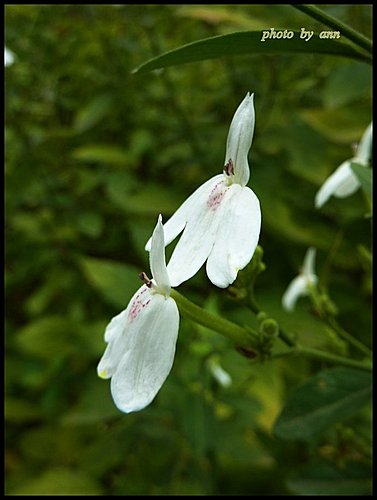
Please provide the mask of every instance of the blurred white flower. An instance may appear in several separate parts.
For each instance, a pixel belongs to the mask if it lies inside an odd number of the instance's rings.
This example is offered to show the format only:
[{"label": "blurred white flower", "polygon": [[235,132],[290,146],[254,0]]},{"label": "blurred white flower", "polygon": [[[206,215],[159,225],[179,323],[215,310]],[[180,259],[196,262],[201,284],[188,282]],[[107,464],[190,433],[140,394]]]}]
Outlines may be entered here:
[{"label": "blurred white flower", "polygon": [[225,388],[229,387],[232,383],[232,379],[229,373],[224,370],[221,366],[217,357],[218,356],[213,356],[208,359],[207,364],[209,370],[214,378],[221,386]]},{"label": "blurred white flower", "polygon": [[99,363],[97,369],[99,377],[107,379],[111,377],[111,393],[116,406],[122,411],[127,413],[143,409],[154,399],[170,372],[174,359],[176,343],[179,325],[179,313],[176,303],[170,296],[170,283],[165,262],[165,254],[164,233],[160,215],[152,237],[150,256],[150,266],[153,280],[148,279],[144,272],[140,276],[145,284],[135,293],[126,309],[112,319],[105,331],[105,340],[108,344],[104,354]]},{"label": "blurred white flower", "polygon": [[[251,260],[259,239],[261,224],[261,212],[258,198],[251,189],[246,186],[250,175],[247,157],[253,137],[255,118],[253,96],[248,93],[235,112],[228,134],[224,169],[222,174],[216,175],[201,186],[182,204],[164,226],[166,245],[172,241],[183,231],[182,235],[175,248],[168,265],[168,271],[172,286],[177,286],[192,277],[207,260],[206,268],[207,274],[212,283],[221,288],[226,288],[236,279],[238,271],[244,268]],[[145,248],[150,250],[150,239]]]},{"label": "blurred white flower", "polygon": [[297,300],[301,296],[308,295],[310,291],[310,287],[317,284],[318,278],[315,273],[314,265],[316,252],[315,248],[311,247],[307,250],[300,274],[292,280],[282,298],[282,306],[288,311],[293,311]]},{"label": "blurred white flower", "polygon": [[6,47],[4,49],[4,66],[9,66],[13,64],[15,60],[15,54],[10,50]]},{"label": "blurred white flower", "polygon": [[371,154],[372,138],[372,122],[365,131],[358,146],[354,157],[342,163],[326,180],[317,193],[315,199],[315,204],[316,208],[321,208],[331,196],[341,198],[349,196],[355,192],[360,186],[360,182],[352,170],[351,163],[354,162],[362,165],[366,167],[368,166]]}]

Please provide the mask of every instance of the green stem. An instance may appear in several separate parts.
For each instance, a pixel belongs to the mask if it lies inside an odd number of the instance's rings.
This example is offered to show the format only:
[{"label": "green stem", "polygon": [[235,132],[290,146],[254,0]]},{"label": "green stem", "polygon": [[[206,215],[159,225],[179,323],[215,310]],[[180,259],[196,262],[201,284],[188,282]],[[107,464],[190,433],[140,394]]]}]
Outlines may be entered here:
[{"label": "green stem", "polygon": [[[176,302],[179,308],[180,313],[185,317],[197,323],[221,334],[229,339],[239,346],[249,348],[256,348],[258,336],[257,332],[249,331],[236,324],[211,313],[198,306],[172,288],[170,295]],[[283,352],[272,355],[271,358],[275,358],[296,355],[303,356],[308,358],[369,371],[371,370],[371,365],[363,362],[347,358],[311,348],[307,348],[294,344],[288,336],[289,343],[292,347]]]},{"label": "green stem", "polygon": [[313,5],[298,5],[292,4],[293,7],[305,13],[311,17],[321,22],[327,26],[334,29],[341,31],[342,36],[350,40],[367,51],[372,54],[372,44],[371,40],[349,26],[340,21],[334,17],[326,13],[317,7]]},{"label": "green stem", "polygon": [[297,346],[278,353],[272,355],[270,359],[273,359],[290,356],[302,356],[307,358],[325,362],[339,365],[346,366],[367,371],[371,371],[372,369],[371,364],[347,358],[322,351],[312,348],[303,347],[298,345]]},{"label": "green stem", "polygon": [[[171,296],[176,302],[182,315],[191,320],[199,324],[217,332],[228,338],[238,345],[242,347],[252,348],[256,346],[256,342],[251,335],[252,331],[247,330],[236,324],[211,313],[198,306],[172,288],[171,292]],[[257,334],[255,331],[255,339],[257,338]]]},{"label": "green stem", "polygon": [[333,330],[336,334],[364,354],[370,357],[372,353],[370,349],[364,344],[342,328],[337,322],[333,315],[327,309],[324,305],[319,294],[318,290],[315,285],[311,284],[309,287],[310,295],[313,305],[320,317],[323,323]]},{"label": "green stem", "polygon": [[334,318],[326,318],[325,321],[328,325],[331,328],[341,337],[360,351],[368,356],[371,356],[372,352],[369,348],[342,328],[336,321]]}]

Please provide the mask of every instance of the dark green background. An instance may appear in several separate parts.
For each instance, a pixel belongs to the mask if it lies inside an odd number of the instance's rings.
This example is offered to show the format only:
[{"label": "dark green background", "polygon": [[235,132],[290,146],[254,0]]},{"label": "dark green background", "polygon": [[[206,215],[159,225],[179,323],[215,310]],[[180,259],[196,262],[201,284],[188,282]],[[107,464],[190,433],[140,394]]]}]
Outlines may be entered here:
[{"label": "dark green background", "polygon": [[[353,335],[368,344],[370,332],[370,271],[363,256],[370,248],[370,222],[362,190],[343,200],[333,198],[319,211],[314,209],[314,196],[326,177],[343,161],[352,156],[351,144],[359,140],[371,117],[371,68],[365,63],[334,56],[293,54],[249,55],[193,63],[139,75],[130,74],[133,69],[155,55],[201,38],[243,30],[284,29],[328,29],[289,6],[192,6],[7,5],[5,10],[6,44],[17,56],[14,64],[5,68],[6,376],[6,494],[245,494],[256,495],[328,493],[366,494],[370,456],[370,418],[368,409],[323,431],[314,441],[285,441],[271,431],[287,397],[304,380],[326,366],[296,358],[256,364],[237,353],[225,338],[182,319],[175,362],[170,376],[151,406],[139,413],[124,415],[112,404],[108,382],[97,379],[96,366],[104,350],[103,332],[108,321],[123,308],[140,284],[137,273],[150,270],[144,246],[161,212],[166,219],[199,184],[222,170],[228,128],[235,109],[249,90],[255,93],[256,127],[249,159],[251,174],[249,185],[261,200],[262,220],[261,243],[267,268],[256,284],[258,304],[307,345],[353,356],[343,343],[336,342],[311,309],[308,299],[301,299],[292,315],[281,309],[281,294],[298,271],[308,246],[317,247],[317,273],[339,309],[338,321]],[[203,271],[178,289],[193,301],[238,323],[255,325],[255,318],[209,282]],[[371,5],[341,5],[326,7],[326,11],[369,37],[371,33]],[[216,355],[234,381],[228,389],[220,387],[208,368],[208,360]]]}]

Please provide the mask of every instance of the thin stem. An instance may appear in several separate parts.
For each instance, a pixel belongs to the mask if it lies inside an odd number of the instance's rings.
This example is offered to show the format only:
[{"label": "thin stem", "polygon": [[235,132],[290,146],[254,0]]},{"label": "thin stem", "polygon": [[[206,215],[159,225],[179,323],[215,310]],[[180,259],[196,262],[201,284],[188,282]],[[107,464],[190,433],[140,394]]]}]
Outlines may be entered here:
[{"label": "thin stem", "polygon": [[344,235],[344,230],[340,229],[336,234],[334,241],[332,245],[324,263],[320,277],[320,282],[325,289],[326,289],[329,278],[331,267],[336,255],[338,251]]},{"label": "thin stem", "polygon": [[351,334],[344,330],[337,322],[332,313],[330,313],[324,304],[315,285],[312,284],[309,286],[310,296],[313,305],[320,317],[323,323],[333,330],[337,335],[345,340],[350,344],[367,356],[371,356],[372,352],[367,346],[357,339]]},{"label": "thin stem", "polygon": [[[247,330],[236,324],[211,313],[198,306],[172,288],[171,292],[171,296],[176,302],[182,315],[191,320],[199,324],[217,332],[228,338],[241,347],[256,347],[256,341],[253,342],[252,335],[254,332]],[[257,333],[255,332],[255,340],[257,337]]]},{"label": "thin stem", "polygon": [[372,352],[369,348],[342,328],[336,321],[334,318],[326,318],[325,320],[329,327],[333,329],[337,334],[364,354],[371,357]]},{"label": "thin stem", "polygon": [[270,359],[273,359],[290,356],[302,356],[307,358],[325,362],[339,365],[346,366],[367,371],[371,371],[372,367],[370,363],[362,362],[329,353],[312,348],[303,347],[298,345],[282,352],[273,354]]},{"label": "thin stem", "polygon": [[327,26],[334,29],[341,31],[342,36],[349,39],[360,47],[366,50],[372,54],[372,44],[371,40],[349,26],[340,21],[334,17],[326,13],[317,7],[313,5],[298,5],[292,4],[293,7],[305,13],[311,17],[321,22]]}]

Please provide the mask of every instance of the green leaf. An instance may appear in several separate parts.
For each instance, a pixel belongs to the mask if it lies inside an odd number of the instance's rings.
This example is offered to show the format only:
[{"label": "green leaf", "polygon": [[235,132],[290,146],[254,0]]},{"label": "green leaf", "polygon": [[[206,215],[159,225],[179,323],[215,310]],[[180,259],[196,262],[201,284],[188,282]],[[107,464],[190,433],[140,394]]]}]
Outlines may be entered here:
[{"label": "green leaf", "polygon": [[101,494],[100,489],[95,480],[91,478],[83,472],[75,471],[65,468],[58,468],[48,470],[41,475],[22,484],[13,490],[10,494],[17,495],[97,495]]},{"label": "green leaf", "polygon": [[76,221],[79,228],[82,233],[90,237],[96,238],[101,234],[103,227],[104,222],[102,217],[100,213],[82,211],[78,213]]},{"label": "green leaf", "polygon": [[[326,82],[323,91],[323,99],[326,107],[334,109],[338,107],[362,99],[360,98],[370,97],[371,93],[372,75],[370,67],[362,63],[356,62],[350,62],[349,64],[345,64],[340,67],[335,69],[329,76]],[[343,84],[347,81],[347,85]]]},{"label": "green leaf", "polygon": [[129,154],[124,150],[118,147],[104,144],[105,145],[88,144],[90,145],[83,146],[76,149],[72,152],[72,157],[78,161],[108,164],[116,166],[126,166],[130,164]]},{"label": "green leaf", "polygon": [[74,129],[78,132],[83,132],[91,128],[101,121],[110,109],[113,99],[111,95],[107,94],[95,98],[89,102],[86,106],[80,108],[76,115],[74,123]]},{"label": "green leaf", "polygon": [[357,370],[340,367],[322,371],[308,380],[295,391],[287,401],[275,424],[274,433],[279,437],[285,439],[297,439],[310,440],[335,423],[351,416],[356,413],[366,404],[370,401],[371,391],[371,381],[370,374]]},{"label": "green leaf", "polygon": [[75,348],[72,338],[74,332],[77,327],[68,319],[62,316],[55,315],[53,316],[45,316],[28,324],[18,332],[17,341],[19,347],[27,354],[43,359],[56,359],[72,352]]},{"label": "green leaf", "polygon": [[164,218],[175,211],[180,205],[180,199],[171,189],[159,184],[150,184],[144,183],[143,188],[129,194],[122,199],[119,193],[116,197],[114,190],[112,190],[113,197],[112,200],[121,208],[130,214],[140,215],[152,217],[154,219],[156,218],[156,214],[160,213],[164,215]]},{"label": "green leaf", "polygon": [[371,472],[370,467],[359,463],[348,463],[343,469],[338,469],[332,464],[321,461],[317,463],[311,463],[298,470],[288,481],[288,487],[295,493],[301,495],[365,495],[370,494],[371,488]]},{"label": "green leaf", "polygon": [[10,398],[6,398],[4,407],[5,411],[5,419],[9,422],[20,424],[23,424],[31,422],[40,420],[42,416],[42,410],[37,404],[24,400],[12,397],[8,397]]},{"label": "green leaf", "polygon": [[351,162],[351,167],[353,171],[360,183],[362,188],[370,198],[372,195],[372,170],[356,162]]},{"label": "green leaf", "polygon": [[141,73],[170,66],[227,56],[283,53],[326,54],[353,58],[364,61],[371,60],[352,47],[336,40],[320,39],[317,33],[307,42],[300,38],[300,31],[292,30],[295,35],[291,38],[274,38],[261,41],[263,31],[254,31],[236,32],[225,35],[221,35],[196,41],[169,51],[147,61],[134,70],[134,73]]},{"label": "green leaf", "polygon": [[138,287],[142,285],[141,281],[138,279],[138,275],[141,271],[129,265],[102,259],[92,258],[83,258],[81,261],[82,268],[87,278],[92,284],[102,295],[107,301],[118,307],[125,308],[133,293],[135,293]]}]

